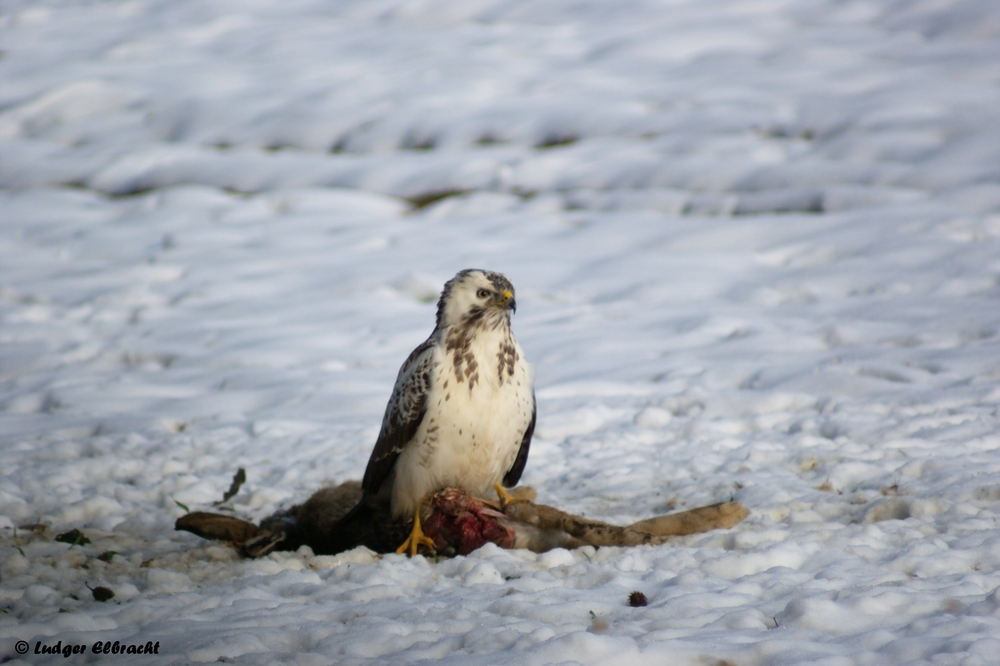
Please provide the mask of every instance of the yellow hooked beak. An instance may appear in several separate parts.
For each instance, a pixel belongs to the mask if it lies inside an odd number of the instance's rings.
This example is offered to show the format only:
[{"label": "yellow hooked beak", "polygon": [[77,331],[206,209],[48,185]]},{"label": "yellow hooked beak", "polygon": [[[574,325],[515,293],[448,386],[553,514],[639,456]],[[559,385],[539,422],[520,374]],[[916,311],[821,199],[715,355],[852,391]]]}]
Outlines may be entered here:
[{"label": "yellow hooked beak", "polygon": [[504,307],[505,306],[513,310],[517,309],[513,297],[513,293],[508,289],[498,295],[498,300],[493,303],[493,305]]}]

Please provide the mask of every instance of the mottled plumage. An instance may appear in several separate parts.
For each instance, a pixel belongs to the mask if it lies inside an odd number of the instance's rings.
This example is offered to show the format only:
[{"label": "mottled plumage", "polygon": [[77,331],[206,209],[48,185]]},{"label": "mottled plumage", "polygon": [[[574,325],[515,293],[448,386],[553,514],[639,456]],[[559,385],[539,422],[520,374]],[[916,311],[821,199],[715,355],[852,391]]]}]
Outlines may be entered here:
[{"label": "mottled plumage", "polygon": [[517,484],[525,465],[536,419],[532,366],[526,362],[510,328],[510,315],[515,311],[514,286],[501,274],[479,270],[463,270],[446,283],[438,303],[436,326],[430,337],[410,354],[399,373],[362,484],[365,495],[388,499],[393,516],[411,515],[423,497],[449,486],[457,486],[478,497],[495,497],[493,486],[501,481],[508,487]]}]

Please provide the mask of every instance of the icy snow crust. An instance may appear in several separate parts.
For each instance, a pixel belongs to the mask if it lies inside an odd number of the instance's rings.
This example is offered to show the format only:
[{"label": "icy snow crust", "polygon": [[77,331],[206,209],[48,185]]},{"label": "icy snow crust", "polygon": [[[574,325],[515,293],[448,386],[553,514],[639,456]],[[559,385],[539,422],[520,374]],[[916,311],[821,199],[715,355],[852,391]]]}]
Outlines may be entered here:
[{"label": "icy snow crust", "polygon": [[[794,1],[216,1],[9,2],[0,11],[0,518],[0,657],[16,663],[65,663],[62,656],[15,655],[14,641],[161,643],[159,654],[117,658],[121,663],[470,664],[989,664],[1000,656],[1000,124],[1000,11],[992,2]],[[537,371],[539,423],[524,481],[559,508],[619,524],[733,497],[750,507],[751,517],[733,530],[687,537],[661,547],[528,553],[487,548],[449,562],[352,552],[321,558],[305,551],[240,562],[229,548],[171,529],[183,508],[211,510],[241,465],[250,479],[230,504],[237,514],[259,519],[329,483],[361,478],[399,363],[432,329],[435,297],[444,280],[466,266],[504,271],[519,287],[515,332]],[[92,543],[72,546],[51,539],[79,527]],[[115,599],[99,604],[87,587],[111,587]],[[648,607],[627,606],[633,589],[649,597]]]}]

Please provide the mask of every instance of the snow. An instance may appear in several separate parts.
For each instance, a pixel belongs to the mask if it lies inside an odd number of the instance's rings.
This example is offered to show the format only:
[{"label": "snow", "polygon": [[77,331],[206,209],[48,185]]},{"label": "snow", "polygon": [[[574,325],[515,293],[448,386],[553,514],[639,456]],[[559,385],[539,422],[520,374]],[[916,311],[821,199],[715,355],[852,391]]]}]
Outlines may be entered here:
[{"label": "snow", "polygon": [[[9,663],[48,663],[62,655],[15,655],[14,641],[161,643],[158,655],[102,657],[129,662],[545,664],[991,664],[1000,650],[1000,135],[997,128],[1000,10],[976,0],[450,1],[9,0],[0,11],[0,648]],[[524,478],[547,504],[618,524],[735,497],[753,513],[734,529],[680,538],[665,546],[529,553],[487,547],[447,562],[366,552],[317,557],[307,549],[244,562],[228,547],[172,530],[184,508],[212,510],[240,466],[249,480],[230,504],[236,514],[258,520],[323,486],[361,477],[399,363],[432,329],[435,293],[458,269],[502,270],[518,285],[514,331],[537,372],[538,430]],[[92,543],[69,545],[51,537],[80,528]],[[99,584],[115,591],[109,603],[91,600]],[[650,605],[629,607],[631,591],[643,591]]]}]

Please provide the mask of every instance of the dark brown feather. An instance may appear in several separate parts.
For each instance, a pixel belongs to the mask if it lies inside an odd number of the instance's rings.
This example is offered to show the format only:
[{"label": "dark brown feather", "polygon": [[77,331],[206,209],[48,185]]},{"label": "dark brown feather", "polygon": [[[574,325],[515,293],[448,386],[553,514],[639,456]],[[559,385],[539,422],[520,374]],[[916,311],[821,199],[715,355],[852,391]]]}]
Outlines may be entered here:
[{"label": "dark brown feather", "polygon": [[533,392],[532,397],[532,417],[523,437],[521,445],[513,465],[503,478],[503,485],[506,487],[512,487],[517,484],[525,468],[528,456],[530,444],[536,424],[537,408]]},{"label": "dark brown feather", "polygon": [[426,409],[426,397],[431,385],[432,376],[431,355],[420,357],[435,345],[433,339],[428,339],[411,353],[399,372],[395,389],[386,409],[380,433],[369,460],[362,483],[363,492],[368,495],[377,494],[383,483],[390,475],[399,455],[415,434],[423,419]]}]

